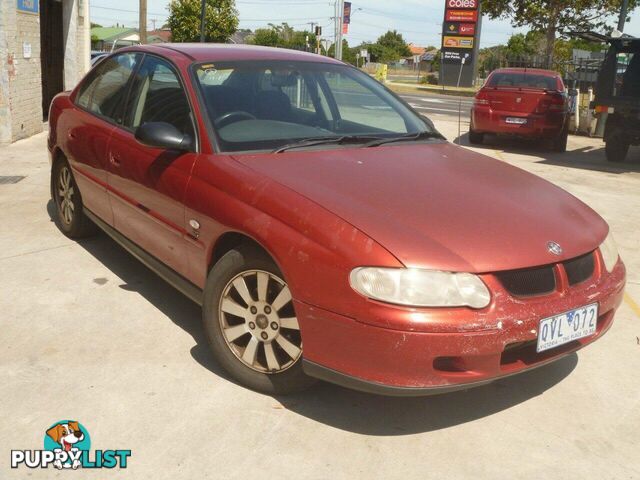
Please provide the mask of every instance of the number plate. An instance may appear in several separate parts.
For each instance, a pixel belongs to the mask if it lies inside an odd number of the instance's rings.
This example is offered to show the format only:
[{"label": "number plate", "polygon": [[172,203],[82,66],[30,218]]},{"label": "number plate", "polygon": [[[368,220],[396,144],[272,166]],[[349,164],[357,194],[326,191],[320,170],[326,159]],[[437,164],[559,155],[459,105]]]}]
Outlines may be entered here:
[{"label": "number plate", "polygon": [[506,117],[505,123],[522,125],[527,123],[527,119],[526,118],[516,117]]},{"label": "number plate", "polygon": [[588,305],[555,316],[542,319],[539,324],[539,330],[537,344],[537,352],[541,352],[567,343],[577,339],[589,336],[595,333],[598,315],[598,303]]}]

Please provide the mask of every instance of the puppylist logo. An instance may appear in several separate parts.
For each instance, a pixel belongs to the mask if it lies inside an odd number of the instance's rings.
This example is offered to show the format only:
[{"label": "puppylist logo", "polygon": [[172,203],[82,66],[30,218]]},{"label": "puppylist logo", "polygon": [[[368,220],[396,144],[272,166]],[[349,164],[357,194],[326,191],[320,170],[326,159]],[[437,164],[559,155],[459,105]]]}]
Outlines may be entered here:
[{"label": "puppylist logo", "polygon": [[90,451],[91,440],[88,432],[84,426],[77,421],[66,420],[55,423],[46,430],[44,437],[44,450],[11,450],[11,468],[18,468],[23,465],[29,468],[47,468],[51,465],[58,469],[99,468],[127,468],[127,461],[131,454],[131,450],[100,450]]}]

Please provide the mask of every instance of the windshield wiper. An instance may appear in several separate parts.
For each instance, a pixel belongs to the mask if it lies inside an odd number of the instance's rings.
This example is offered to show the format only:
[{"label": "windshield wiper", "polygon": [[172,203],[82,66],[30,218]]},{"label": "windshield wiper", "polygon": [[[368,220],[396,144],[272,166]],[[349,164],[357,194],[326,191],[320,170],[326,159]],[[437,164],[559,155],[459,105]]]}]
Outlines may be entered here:
[{"label": "windshield wiper", "polygon": [[291,149],[298,148],[312,147],[312,146],[328,144],[334,144],[338,145],[352,143],[356,144],[359,143],[365,143],[366,146],[373,141],[384,140],[380,137],[374,136],[348,135],[342,135],[344,136],[328,137],[323,137],[307,138],[293,143],[287,144],[274,150],[273,153],[281,153]]},{"label": "windshield wiper", "polygon": [[365,147],[375,147],[386,144],[390,143],[406,141],[413,141],[425,139],[445,139],[442,135],[436,132],[425,131],[414,134],[408,134],[396,137],[376,139],[366,144]]}]

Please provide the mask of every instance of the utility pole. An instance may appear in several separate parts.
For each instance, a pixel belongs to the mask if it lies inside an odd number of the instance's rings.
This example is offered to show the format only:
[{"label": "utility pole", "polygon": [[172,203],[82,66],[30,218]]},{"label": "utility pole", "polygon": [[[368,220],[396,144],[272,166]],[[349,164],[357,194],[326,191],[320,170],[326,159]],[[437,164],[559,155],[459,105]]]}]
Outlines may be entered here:
[{"label": "utility pole", "polygon": [[201,0],[201,17],[200,22],[201,20],[200,31],[201,29],[200,36],[200,41],[201,43],[205,43],[205,37],[206,15],[206,0]]},{"label": "utility pole", "polygon": [[335,58],[342,61],[342,45],[343,35],[342,30],[343,26],[344,4],[344,0],[336,0],[337,8],[337,34],[336,45],[335,52],[336,50]]},{"label": "utility pole", "polygon": [[621,10],[620,12],[617,30],[621,32],[621,34],[624,30],[624,28],[626,21],[628,6],[628,0],[622,0]]},{"label": "utility pole", "polygon": [[147,44],[147,0],[139,0],[139,39],[141,44]]}]

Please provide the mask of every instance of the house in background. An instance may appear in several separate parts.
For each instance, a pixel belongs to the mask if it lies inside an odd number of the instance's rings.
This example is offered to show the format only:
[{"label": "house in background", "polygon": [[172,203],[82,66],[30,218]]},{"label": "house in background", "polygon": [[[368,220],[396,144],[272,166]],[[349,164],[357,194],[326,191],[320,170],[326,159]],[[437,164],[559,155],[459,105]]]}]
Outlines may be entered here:
[{"label": "house in background", "polygon": [[147,43],[167,43],[171,42],[171,31],[168,27],[156,30],[148,31],[147,36]]},{"label": "house in background", "polygon": [[93,50],[106,51],[110,51],[115,43],[119,47],[131,45],[140,44],[139,34],[137,28],[123,27],[95,27],[91,29],[91,44]]},{"label": "house in background", "polygon": [[438,49],[429,49],[412,44],[409,44],[409,48],[411,52],[412,56],[404,59],[404,65],[420,71],[429,72],[433,71],[432,65],[438,53]]}]

